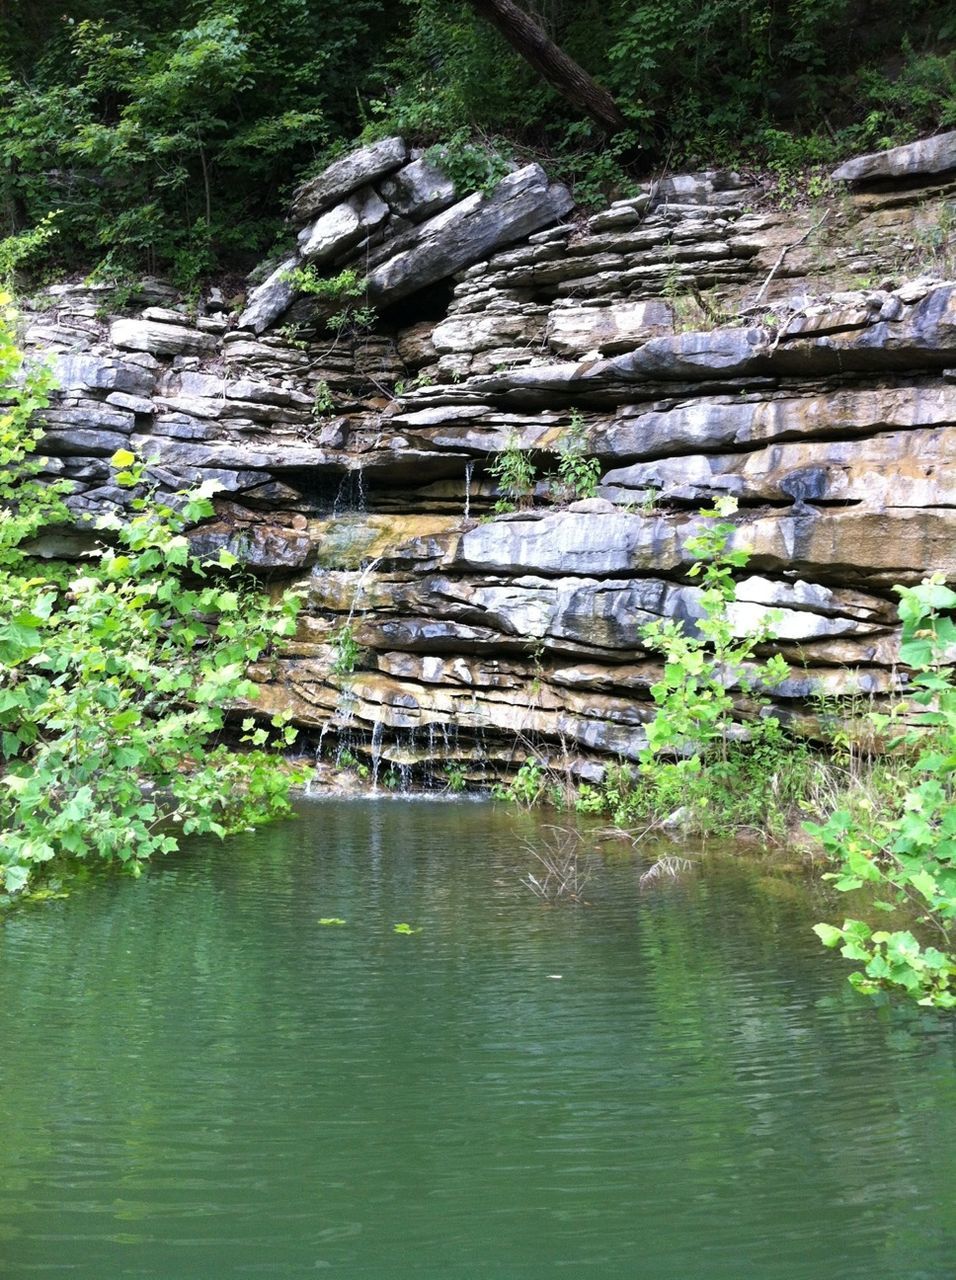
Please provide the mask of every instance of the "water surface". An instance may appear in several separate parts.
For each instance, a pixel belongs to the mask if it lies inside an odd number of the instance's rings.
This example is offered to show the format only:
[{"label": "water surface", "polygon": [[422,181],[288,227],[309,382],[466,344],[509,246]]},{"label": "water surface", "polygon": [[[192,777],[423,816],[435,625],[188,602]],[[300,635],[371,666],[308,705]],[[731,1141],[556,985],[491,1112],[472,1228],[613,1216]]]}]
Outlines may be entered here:
[{"label": "water surface", "polygon": [[[75,892],[68,901],[13,913],[0,927],[0,1276],[175,1280],[312,1276],[495,1280],[591,1275],[608,1280],[951,1280],[956,1272],[956,1078],[952,1021],[906,1005],[873,1006],[845,987],[846,967],[808,932],[820,909],[801,883],[769,878],[761,867],[705,863],[681,881],[638,892],[639,860],[617,856],[601,861],[583,908],[542,906],[518,881],[531,864],[521,838],[542,838],[536,820],[485,804],[378,801],[311,803],[297,821],[221,844],[203,842],[157,866],[140,882],[114,878]],[[393,933],[396,922],[421,929],[410,937]]]}]

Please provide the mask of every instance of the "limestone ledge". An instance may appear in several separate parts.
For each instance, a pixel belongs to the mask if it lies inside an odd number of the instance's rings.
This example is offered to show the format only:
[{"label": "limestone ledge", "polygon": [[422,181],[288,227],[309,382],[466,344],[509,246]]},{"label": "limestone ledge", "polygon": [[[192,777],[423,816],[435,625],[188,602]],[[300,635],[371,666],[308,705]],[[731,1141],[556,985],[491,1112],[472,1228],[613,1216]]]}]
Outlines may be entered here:
[{"label": "limestone ledge", "polygon": [[[834,194],[806,212],[767,210],[748,179],[716,171],[643,183],[635,196],[572,222],[569,196],[536,165],[513,170],[493,195],[459,198],[446,178],[400,139],[386,139],[339,161],[296,192],[297,246],[233,314],[212,296],[197,315],[160,282],[144,282],[135,314],[112,314],[107,286],[55,286],[27,316],[26,343],[51,357],[60,392],[40,418],[45,474],[69,480],[78,528],[46,539],[50,555],[79,551],[84,516],[124,508],[130,496],[113,484],[109,456],[129,447],[147,462],[150,480],[166,493],[213,479],[220,487],[216,517],[191,533],[196,551],[213,556],[224,546],[272,582],[297,584],[306,596],[298,637],[263,675],[263,707],[284,708],[326,744],[348,738],[355,752],[435,772],[456,757],[474,778],[510,769],[535,752],[590,778],[608,757],[638,754],[660,661],[639,644],[642,623],[675,616],[692,628],[700,610],[686,546],[701,506],[726,493],[738,499],[734,544],[751,552],[732,619],[744,631],[772,612],[790,678],[772,693],[775,709],[804,733],[819,733],[818,698],[884,701],[900,686],[893,588],[938,570],[956,582],[956,251],[948,210],[956,193],[956,135],[941,135],[918,150],[861,159],[836,172]],[[328,274],[360,261],[383,318],[372,332],[330,336],[288,279],[291,268],[309,262]],[[529,509],[490,519],[499,492],[488,464],[506,447],[527,449],[539,473]],[[572,427],[601,470],[597,497],[562,506],[548,480]],[[336,636],[348,624],[362,650],[356,672],[336,675]],[[748,694],[735,690],[742,733],[756,710]]]}]

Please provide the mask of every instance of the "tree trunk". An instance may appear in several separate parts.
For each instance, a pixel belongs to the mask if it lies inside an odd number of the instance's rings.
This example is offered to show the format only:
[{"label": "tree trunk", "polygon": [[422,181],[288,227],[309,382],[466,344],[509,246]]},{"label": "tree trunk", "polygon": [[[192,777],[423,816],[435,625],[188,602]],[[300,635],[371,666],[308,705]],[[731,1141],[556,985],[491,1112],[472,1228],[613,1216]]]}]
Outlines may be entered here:
[{"label": "tree trunk", "polygon": [[511,0],[469,0],[471,7],[499,30],[522,57],[562,96],[609,132],[618,132],[626,127],[626,122],[610,94],[593,80],[590,75],[551,40],[532,17]]}]

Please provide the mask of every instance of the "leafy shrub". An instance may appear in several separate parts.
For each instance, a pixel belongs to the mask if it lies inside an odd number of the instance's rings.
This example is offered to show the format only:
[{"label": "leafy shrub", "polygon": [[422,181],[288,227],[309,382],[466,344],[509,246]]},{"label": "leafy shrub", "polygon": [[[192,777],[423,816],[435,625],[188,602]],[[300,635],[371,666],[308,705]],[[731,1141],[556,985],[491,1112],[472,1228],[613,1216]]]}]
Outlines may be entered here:
[{"label": "leafy shrub", "polygon": [[[177,510],[145,496],[133,500],[135,514],[126,522],[105,516],[95,526],[107,537],[83,565],[52,566],[31,558],[22,545],[48,521],[63,517],[59,492],[38,486],[31,457],[38,437],[29,416],[46,402],[50,377],[41,370],[26,370],[13,338],[13,317],[8,300],[0,301],[0,464],[0,775],[0,826],[5,831],[0,860],[0,884],[9,894],[22,890],[41,866],[58,857],[118,861],[134,872],[149,855],[177,848],[177,831],[223,835],[289,811],[288,794],[294,777],[266,747],[272,734],[250,717],[241,726],[248,752],[233,753],[217,742],[225,727],[228,707],[256,696],[245,669],[294,629],[295,596],[272,605],[259,595],[226,550],[215,564],[201,563],[191,552],[184,528],[212,512],[207,490],[181,496]],[[117,484],[139,487],[144,469],[122,451],[114,457]],[[295,732],[279,719],[271,722],[281,744],[291,742]]]},{"label": "leafy shrub", "polygon": [[587,437],[583,419],[579,411],[575,410],[560,445],[557,475],[549,478],[551,490],[559,500],[568,501],[585,499],[594,497],[600,480],[601,466],[597,458],[587,456]]},{"label": "leafy shrub", "polygon": [[332,277],[320,277],[313,266],[308,265],[288,271],[287,278],[300,293],[316,298],[320,305],[327,328],[338,334],[360,332],[373,327],[377,317],[375,309],[367,305],[358,305],[358,300],[366,295],[366,282],[355,269],[349,268]]},{"label": "leafy shrub", "polygon": [[0,240],[0,286],[10,289],[14,287],[18,270],[26,263],[42,254],[57,233],[56,219],[60,216],[57,209],[46,214],[36,226]]},{"label": "leafy shrub", "polygon": [[[890,811],[873,815],[865,827],[846,809],[837,810],[825,824],[809,826],[841,869],[831,876],[840,892],[871,888],[873,910],[912,912],[938,945],[922,945],[908,929],[875,929],[866,921],[848,917],[840,927],[820,923],[815,929],[826,947],[841,946],[841,955],[864,963],[849,979],[857,989],[869,995],[883,988],[900,989],[920,1003],[943,1008],[956,1008],[956,947],[952,928],[956,915],[956,688],[951,667],[956,653],[956,623],[948,614],[956,609],[956,595],[938,575],[913,588],[896,588],[901,597],[899,611],[903,626],[901,660],[913,670],[911,697],[920,710],[896,743],[915,755],[904,794]],[[884,731],[891,721],[880,716],[877,727]]]},{"label": "leafy shrub", "polygon": [[426,159],[446,175],[454,184],[456,195],[462,198],[477,191],[489,197],[499,182],[509,171],[508,161],[495,150],[482,143],[471,141],[468,129],[458,129],[446,141],[432,146],[425,153]]},{"label": "leafy shrub", "polygon": [[[709,521],[685,546],[696,558],[688,576],[701,579],[700,606],[702,613],[692,633],[677,619],[667,619],[645,626],[640,634],[644,645],[665,655],[663,678],[650,688],[658,712],[647,727],[648,747],[643,759],[650,766],[661,752],[697,761],[716,752],[724,760],[734,731],[733,702],[729,690],[734,684],[749,692],[772,688],[786,678],[789,669],[778,654],[758,664],[753,656],[758,645],[772,638],[777,618],[771,613],[760,628],[740,634],[729,611],[737,596],[733,571],[746,565],[750,553],[730,547],[735,527],[725,519],[738,509],[735,498],[720,498],[712,509],[704,509],[700,515]],[[777,729],[777,723],[760,719],[749,728],[752,735]]]},{"label": "leafy shrub", "polygon": [[497,455],[487,469],[498,481],[498,486],[502,496],[495,504],[495,512],[502,513],[513,511],[516,507],[523,508],[530,504],[534,489],[535,469],[528,452],[519,446],[516,437],[512,436],[506,449]]},{"label": "leafy shrub", "polygon": [[531,759],[522,764],[508,784],[498,784],[493,789],[494,798],[528,807],[532,807],[544,798],[547,787],[547,774],[544,766],[539,760]]}]

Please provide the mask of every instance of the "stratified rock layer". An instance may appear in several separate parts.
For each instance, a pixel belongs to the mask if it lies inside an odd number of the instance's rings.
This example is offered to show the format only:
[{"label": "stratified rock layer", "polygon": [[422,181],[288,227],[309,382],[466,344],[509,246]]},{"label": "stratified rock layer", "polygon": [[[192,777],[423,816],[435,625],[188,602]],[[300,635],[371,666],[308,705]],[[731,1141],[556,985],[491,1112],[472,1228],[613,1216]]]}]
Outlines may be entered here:
[{"label": "stratified rock layer", "polygon": [[[640,644],[641,625],[667,617],[693,625],[701,610],[686,543],[700,525],[698,510],[723,494],[737,498],[734,545],[750,551],[732,617],[742,632],[776,613],[776,646],[792,669],[773,697],[781,714],[814,733],[814,697],[886,699],[899,685],[894,587],[938,570],[956,581],[956,290],[950,206],[956,192],[951,136],[848,163],[835,175],[850,191],[803,213],[760,210],[760,192],[734,173],[676,174],[585,220],[570,221],[570,196],[535,164],[509,172],[492,194],[457,198],[449,179],[395,138],[342,158],[295,194],[298,246],[252,293],[238,319],[188,313],[166,286],[147,284],[140,315],[103,317],[110,300],[102,286],[51,289],[48,308],[29,317],[28,342],[54,355],[60,393],[42,417],[46,474],[70,480],[79,529],[42,544],[51,555],[83,549],[83,517],[126,504],[108,463],[116,448],[133,449],[164,492],[212,480],[220,486],[216,517],[192,533],[197,551],[214,556],[224,546],[270,580],[298,585],[307,598],[296,640],[262,675],[262,707],[287,710],[329,750],[347,744],[377,767],[441,775],[450,758],[476,778],[512,769],[533,753],[593,777],[608,757],[636,758],[660,661]],[[372,330],[323,331],[324,312],[297,295],[290,272],[306,262],[328,276],[350,265],[366,282],[362,302],[384,312]],[[493,456],[508,448],[526,449],[538,472],[526,509],[494,518]],[[550,475],[570,441],[600,461],[597,495],[581,502]],[[343,625],[362,649],[355,671],[340,672]],[[740,718],[754,714],[749,696],[737,691]],[[281,316],[295,331],[272,331]]]}]

